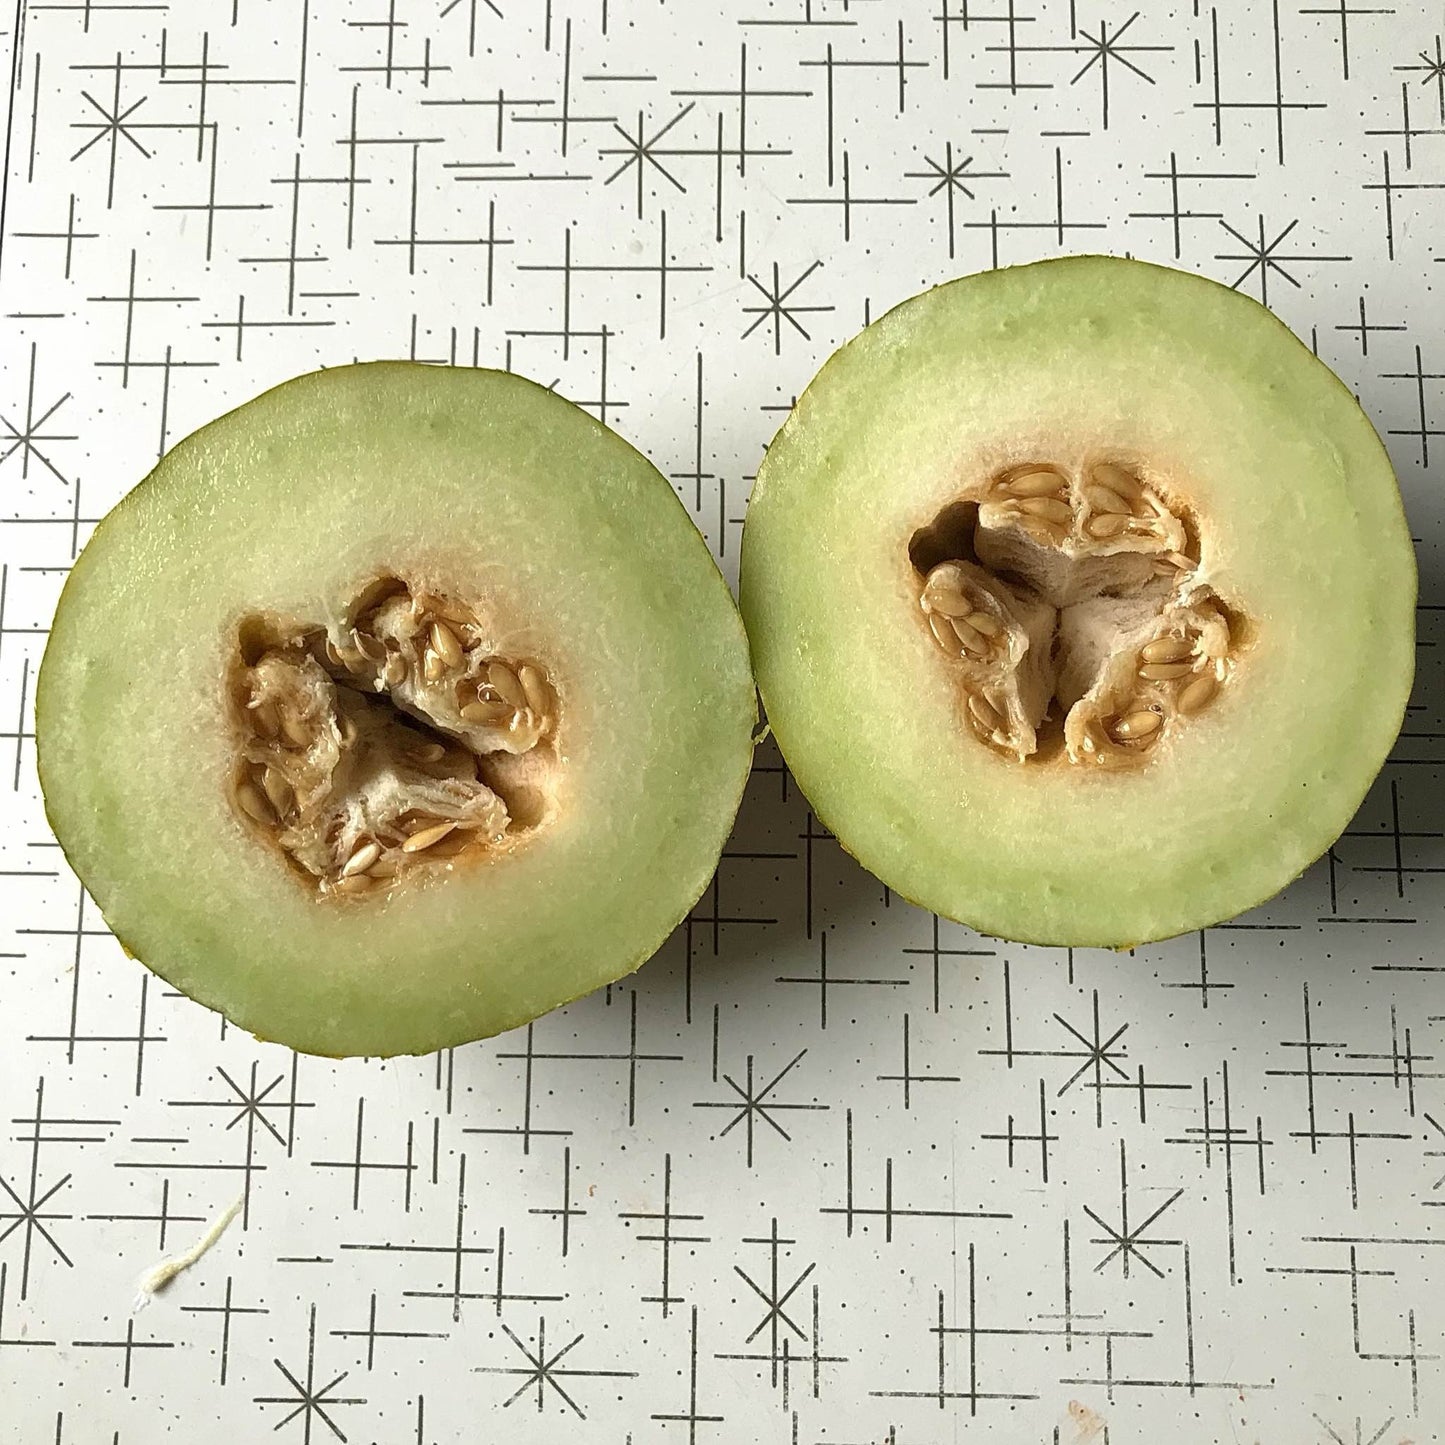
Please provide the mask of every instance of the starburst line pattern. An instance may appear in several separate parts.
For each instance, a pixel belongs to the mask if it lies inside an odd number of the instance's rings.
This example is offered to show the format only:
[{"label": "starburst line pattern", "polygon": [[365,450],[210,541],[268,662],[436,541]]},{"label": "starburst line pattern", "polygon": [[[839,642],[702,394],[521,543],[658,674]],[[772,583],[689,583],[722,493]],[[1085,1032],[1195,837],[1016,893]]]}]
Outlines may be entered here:
[{"label": "starburst line pattern", "polygon": [[817,1102],[780,1101],[771,1097],[774,1091],[808,1052],[803,1048],[768,1082],[760,1087],[754,1081],[754,1056],[750,1054],[746,1060],[744,1084],[740,1084],[728,1073],[721,1077],[735,1095],[734,1099],[695,1102],[693,1107],[734,1110],[734,1116],[718,1133],[717,1138],[724,1137],[740,1124],[745,1125],[747,1166],[751,1168],[754,1162],[755,1133],[758,1123],[766,1124],[782,1139],[791,1142],[791,1136],[772,1114],[784,1111],[820,1111],[828,1109],[829,1105]]},{"label": "starburst line pattern", "polygon": [[1336,1445],[1378,1445],[1395,1423],[1393,1416],[1385,1420],[1374,1433],[1366,1437],[1363,1417],[1356,1416],[1353,1425],[1352,1436],[1348,1437],[1340,1433],[1328,1422],[1317,1413],[1312,1416],[1316,1422],[1325,1431],[1329,1441]]},{"label": "starburst line pattern", "polygon": [[1080,28],[1079,33],[1087,44],[1076,48],[1089,53],[1089,60],[1070,78],[1070,85],[1076,84],[1097,65],[1100,71],[1102,122],[1103,128],[1108,129],[1110,92],[1109,69],[1110,63],[1116,63],[1152,86],[1156,83],[1154,78],[1127,57],[1131,54],[1170,52],[1174,47],[1163,45],[1120,45],[1120,40],[1141,15],[1136,11],[1110,36],[1106,21],[1100,20],[1097,37]]},{"label": "starburst line pattern", "polygon": [[905,179],[922,180],[927,187],[927,198],[943,197],[950,259],[956,256],[956,198],[961,195],[971,201],[977,198],[971,185],[984,180],[1008,178],[1006,172],[990,172],[972,169],[975,157],[972,153],[956,161],[952,141],[945,141],[943,160],[924,154],[925,170],[905,172]]},{"label": "starburst line pattern", "polygon": [[1437,107],[1440,123],[1445,126],[1445,38],[1438,34],[1433,37],[1433,55],[1428,49],[1418,52],[1420,63],[1395,67],[1399,71],[1420,73],[1420,84],[1424,86],[1435,86]]},{"label": "starburst line pattern", "polygon": [[1277,249],[1299,224],[1298,219],[1291,221],[1272,240],[1268,240],[1265,216],[1258,216],[1257,239],[1250,239],[1221,218],[1218,224],[1245,248],[1242,253],[1216,253],[1216,260],[1247,263],[1245,268],[1230,284],[1232,289],[1237,289],[1252,277],[1257,276],[1261,303],[1269,304],[1269,283],[1271,275],[1276,275],[1298,290],[1302,283],[1286,267],[1285,263],[1347,261],[1352,258],[1347,255],[1327,255],[1308,253],[1282,254]]},{"label": "starburst line pattern", "polygon": [[1078,1067],[1056,1091],[1059,1098],[1071,1091],[1086,1074],[1092,1073],[1091,1085],[1095,1094],[1095,1126],[1102,1128],[1106,1069],[1118,1078],[1133,1083],[1120,1061],[1127,1057],[1127,1047],[1119,1044],[1129,1027],[1128,1023],[1119,1026],[1105,1039],[1102,1028],[1098,990],[1094,990],[1092,1002],[1092,1031],[1088,1036],[1058,1013],[1053,1014],[1054,1021],[1076,1040],[1079,1047],[1037,1050],[1016,1048],[1013,1041],[1010,969],[1005,959],[1004,971],[1005,1047],[980,1050],[981,1056],[1004,1057],[1011,1066],[1019,1058],[1057,1058],[1078,1062]]},{"label": "starburst line pattern", "polygon": [[766,286],[750,273],[746,278],[762,297],[766,305],[743,306],[743,312],[756,318],[742,334],[744,340],[765,324],[771,324],[774,336],[774,354],[780,354],[784,322],[806,340],[811,340],[811,335],[797,319],[800,315],[832,312],[835,308],[831,305],[802,305],[788,300],[823,264],[816,260],[784,288],[782,284],[779,263],[773,263],[771,286]]},{"label": "starburst line pattern", "polygon": [[[769,1352],[753,1351],[715,1352],[714,1359],[770,1364],[772,1386],[781,1389],[783,1411],[788,1411],[791,1397],[791,1378],[794,1367],[807,1368],[811,1378],[811,1394],[814,1399],[820,1398],[823,1365],[848,1363],[848,1357],[824,1354],[821,1347],[821,1315],[819,1286],[815,1283],[811,1289],[811,1340],[803,1336],[805,1343],[802,1349],[795,1348],[790,1337],[784,1335],[780,1343],[774,1342]],[[789,1319],[789,1324],[796,1330],[796,1325]]]},{"label": "starburst line pattern", "polygon": [[[37,343],[31,342],[24,421],[18,426],[5,413],[0,413],[0,421],[8,435],[9,442],[0,453],[0,466],[18,452],[20,457],[22,479],[29,479],[32,458],[61,482],[68,484],[68,480],[40,447],[39,443],[76,441],[76,435],[41,430],[72,396],[68,390],[37,416],[36,399]],[[1,445],[7,438],[0,438]]]},{"label": "starburst line pattern", "polygon": [[1129,1193],[1125,1142],[1120,1139],[1120,1222],[1117,1229],[1087,1205],[1083,1211],[1104,1233],[1104,1238],[1096,1237],[1090,1243],[1109,1246],[1108,1252],[1095,1266],[1095,1273],[1101,1272],[1117,1258],[1121,1260],[1123,1276],[1128,1279],[1131,1260],[1136,1260],[1162,1280],[1164,1272],[1143,1252],[1148,1249],[1182,1245],[1183,1241],[1178,1239],[1147,1238],[1146,1233],[1185,1192],[1182,1188],[1176,1189],[1170,1197],[1142,1221],[1131,1228],[1129,1217]]},{"label": "starburst line pattern", "polygon": [[[249,1084],[245,1087],[220,1066],[216,1071],[235,1095],[235,1099],[174,1101],[173,1107],[219,1108],[236,1111],[224,1127],[228,1131],[245,1121],[249,1128],[259,1125],[267,1131],[277,1143],[290,1148],[294,1137],[294,1110],[314,1106],[291,1098],[270,1099],[272,1094],[286,1079],[286,1074],[279,1074],[263,1088],[258,1088],[257,1080],[258,1064],[252,1063]],[[284,1135],[265,1114],[267,1108],[284,1111],[288,1116],[287,1131]]]},{"label": "starburst line pattern", "polygon": [[521,1384],[502,1404],[508,1407],[534,1389],[538,1414],[544,1411],[550,1389],[579,1419],[587,1418],[582,1407],[562,1383],[563,1379],[588,1378],[636,1378],[637,1371],[610,1369],[589,1369],[562,1365],[561,1361],[586,1337],[580,1332],[565,1345],[549,1354],[546,1339],[546,1320],[540,1316],[534,1345],[527,1343],[503,1322],[501,1326],[503,1332],[527,1362],[524,1366],[474,1366],[475,1372],[522,1378]]},{"label": "starburst line pattern", "polygon": [[123,59],[118,53],[114,64],[103,68],[113,73],[113,89],[108,106],[98,100],[87,90],[81,90],[81,96],[101,119],[71,122],[71,129],[95,132],[69,157],[72,163],[104,141],[109,141],[109,153],[106,208],[110,210],[114,204],[118,161],[122,140],[145,159],[152,159],[152,153],[136,138],[138,130],[174,128],[167,122],[143,122],[132,119],[150,97],[144,96],[122,109]]},{"label": "starburst line pattern", "polygon": [[[1022,45],[1012,41],[985,47],[987,51],[1009,53],[1012,76],[1017,56],[1024,53],[1070,53],[1089,57],[1070,79],[1069,86],[1075,85],[1097,67],[1100,80],[1102,128],[1109,129],[1111,89],[1110,66],[1116,63],[1152,86],[1157,83],[1154,78],[1128,56],[1172,52],[1173,45],[1121,44],[1123,37],[1140,17],[1141,12],[1136,11],[1111,34],[1106,21],[1100,21],[1097,35],[1092,35],[1080,26],[1074,27],[1072,43],[1055,45]],[[1010,89],[1022,88],[1015,79],[1010,81]],[[1048,88],[1044,85],[1029,88]]]},{"label": "starburst line pattern", "polygon": [[46,1224],[71,1219],[72,1215],[45,1211],[44,1207],[72,1180],[69,1172],[41,1192],[39,1158],[42,1132],[38,1122],[43,1118],[44,1077],[37,1080],[35,1117],[37,1124],[31,1139],[31,1156],[28,1181],[24,1197],[0,1174],[0,1188],[14,1205],[14,1210],[0,1210],[0,1222],[11,1221],[0,1232],[0,1244],[19,1231],[23,1231],[22,1259],[19,1298],[24,1301],[27,1297],[35,1237],[37,1233],[67,1267],[73,1267],[73,1262]]},{"label": "starburst line pattern", "polygon": [[930,183],[927,193],[930,198],[946,190],[956,190],[971,199],[976,199],[975,192],[969,188],[967,182],[988,178],[998,178],[1005,175],[1001,172],[975,172],[970,169],[974,160],[971,154],[956,162],[953,157],[951,141],[945,144],[945,159],[941,162],[930,156],[924,155],[924,164],[929,168],[925,171],[904,173],[909,178],[922,179]]},{"label": "starburst line pattern", "polygon": [[626,143],[625,147],[600,149],[599,154],[626,156],[621,164],[604,179],[604,185],[610,185],[636,166],[638,215],[642,212],[644,178],[648,165],[680,193],[686,193],[686,187],[659,159],[658,143],[695,108],[696,102],[690,102],[669,120],[648,136],[643,112],[638,112],[636,132],[632,133],[614,121],[613,128]]},{"label": "starburst line pattern", "polygon": [[314,1303],[309,1308],[307,1354],[304,1382],[278,1358],[273,1359],[274,1365],[291,1387],[292,1394],[274,1397],[254,1397],[255,1404],[293,1407],[272,1428],[277,1431],[298,1420],[302,1423],[302,1445],[311,1445],[313,1429],[318,1421],[327,1428],[333,1438],[346,1442],[347,1437],[329,1412],[343,1406],[365,1405],[366,1399],[359,1397],[343,1397],[332,1394],[350,1374],[344,1370],[318,1389],[315,1384],[316,1346],[316,1307]]},{"label": "starburst line pattern", "polygon": [[97,122],[77,122],[77,127],[83,129],[94,129],[96,133],[71,155],[72,162],[83,155],[107,136],[111,138],[113,145],[123,139],[145,158],[151,158],[152,153],[142,145],[125,123],[130,117],[136,113],[149,97],[142,97],[122,111],[118,109],[118,102],[109,110],[87,91],[82,91],[81,95],[103,118]]},{"label": "starburst line pattern", "polygon": [[809,1263],[787,1287],[783,1288],[780,1275],[780,1257],[783,1247],[795,1244],[795,1240],[781,1238],[778,1234],[778,1222],[775,1217],[771,1222],[771,1233],[768,1238],[746,1240],[745,1243],[768,1245],[770,1250],[770,1271],[768,1285],[760,1285],[740,1266],[734,1264],[734,1271],[753,1291],[766,1308],[763,1318],[746,1337],[744,1344],[751,1344],[765,1329],[769,1331],[773,1356],[777,1355],[781,1328],[789,1329],[801,1339],[806,1339],[805,1331],[788,1314],[787,1307],[794,1294],[808,1279],[817,1265]]},{"label": "starburst line pattern", "polygon": [[[297,1099],[298,1059],[293,1053],[290,1073],[280,1073],[264,1087],[258,1085],[259,1064],[252,1062],[248,1082],[243,1085],[223,1067],[217,1066],[216,1071],[234,1097],[209,1100],[176,1100],[171,1103],[175,1108],[216,1109],[233,1111],[223,1130],[228,1132],[243,1124],[245,1128],[245,1161],[236,1167],[243,1173],[243,1197],[242,1228],[249,1228],[252,1175],[266,1167],[255,1162],[259,1128],[290,1155],[294,1147],[297,1110],[315,1107],[313,1103]],[[285,1116],[285,1133],[267,1115],[267,1110],[277,1111]],[[283,1083],[287,1085],[285,1094],[272,1097]]]}]

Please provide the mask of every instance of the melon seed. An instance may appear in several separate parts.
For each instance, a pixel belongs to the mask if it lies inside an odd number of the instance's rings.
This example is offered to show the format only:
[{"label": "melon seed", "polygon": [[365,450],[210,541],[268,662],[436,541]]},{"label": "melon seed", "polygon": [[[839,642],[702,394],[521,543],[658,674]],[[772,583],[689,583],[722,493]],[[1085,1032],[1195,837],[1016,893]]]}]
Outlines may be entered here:
[{"label": "melon seed", "polygon": [[1158,730],[1162,722],[1160,715],[1147,709],[1142,709],[1128,714],[1116,722],[1110,730],[1115,739],[1130,741],[1148,737]]},{"label": "melon seed", "polygon": [[989,639],[976,630],[961,616],[950,619],[952,629],[965,651],[980,656],[986,655],[989,650]]},{"label": "melon seed", "polygon": [[364,873],[380,858],[382,849],[378,843],[371,841],[360,846],[352,853],[342,867],[340,877],[345,878]]},{"label": "melon seed", "polygon": [[1187,714],[1195,712],[1207,704],[1214,697],[1218,686],[1214,677],[1206,673],[1197,677],[1182,689],[1176,701],[1176,706],[1181,713]]},{"label": "melon seed", "polygon": [[261,824],[270,824],[274,822],[274,816],[266,798],[255,784],[248,780],[240,783],[236,789],[236,799],[242,810],[254,821]]},{"label": "melon seed", "polygon": [[262,774],[262,788],[277,817],[284,817],[288,811],[294,798],[293,788],[279,768],[267,767]]},{"label": "melon seed", "polygon": [[965,617],[973,610],[973,603],[960,593],[940,589],[931,583],[923,595],[926,607],[930,610],[950,618]]},{"label": "melon seed", "polygon": [[461,664],[463,657],[461,645],[456,635],[445,622],[437,620],[432,622],[429,631],[429,640],[432,649],[447,667],[454,668]]},{"label": "melon seed", "polygon": [[1132,512],[1132,503],[1108,486],[1094,485],[1084,488],[1084,496],[1093,510],[1100,513],[1126,515]]},{"label": "melon seed", "polygon": [[1043,469],[1026,471],[1005,481],[1005,489],[1016,498],[1041,498],[1060,497],[1066,485],[1065,479],[1056,472]]},{"label": "melon seed", "polygon": [[1181,661],[1191,656],[1194,650],[1194,644],[1187,638],[1171,636],[1166,636],[1155,639],[1144,645],[1139,654],[1145,663],[1171,663]]},{"label": "melon seed", "polygon": [[1101,512],[1092,517],[1086,525],[1085,530],[1089,536],[1100,540],[1112,538],[1121,535],[1129,527],[1130,519],[1127,515]]},{"label": "melon seed", "polygon": [[527,704],[526,694],[514,672],[504,662],[494,661],[488,664],[486,675],[487,681],[495,692],[514,709],[524,708]]},{"label": "melon seed", "polygon": [[973,717],[982,729],[990,734],[1004,727],[1005,720],[1001,715],[988,701],[978,694],[968,694],[968,708]]},{"label": "melon seed", "polygon": [[937,644],[952,656],[957,656],[959,647],[958,640],[947,619],[940,614],[932,613],[928,615],[928,623]]},{"label": "melon seed", "polygon": [[280,727],[280,718],[275,703],[263,699],[252,704],[251,710],[253,722],[259,735],[264,739],[271,740],[277,737]]},{"label": "melon seed", "polygon": [[1143,497],[1143,485],[1136,476],[1124,468],[1110,463],[1101,463],[1092,468],[1092,476],[1097,484],[1108,489],[1118,495],[1129,500],[1131,506],[1137,504]]},{"label": "melon seed", "polygon": [[440,841],[453,831],[457,825],[452,821],[442,821],[425,827],[412,834],[401,844],[403,853],[413,853],[427,850]]},{"label": "melon seed", "polygon": [[1073,513],[1068,503],[1055,497],[1028,496],[1019,502],[1020,509],[1030,515],[1062,527],[1072,525]]}]

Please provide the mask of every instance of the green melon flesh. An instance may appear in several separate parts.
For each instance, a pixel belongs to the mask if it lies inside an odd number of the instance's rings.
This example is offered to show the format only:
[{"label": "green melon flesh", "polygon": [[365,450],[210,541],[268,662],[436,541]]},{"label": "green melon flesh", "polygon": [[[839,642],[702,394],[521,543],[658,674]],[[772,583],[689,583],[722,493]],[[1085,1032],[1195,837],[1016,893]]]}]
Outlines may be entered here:
[{"label": "green melon flesh", "polygon": [[[50,820],[70,861],[125,947],[173,985],[261,1037],[327,1055],[420,1053],[496,1033],[627,974],[654,952],[705,889],[730,829],[750,765],[756,702],[741,623],[723,579],[666,479],[615,434],[557,396],[507,373],[380,362],[319,372],[281,386],[187,438],[100,524],[66,583],[40,673],[36,708],[40,774]],[[452,871],[424,870],[376,898],[322,899],[239,815],[227,790],[235,768],[223,683],[244,613],[325,620],[377,574],[422,578],[459,595],[497,598],[510,639],[524,652],[547,660],[562,700],[558,816],[511,853]]]},{"label": "green melon flesh", "polygon": [[[1250,299],[1198,277],[1130,261],[1082,256],[966,277],[903,303],[840,350],[811,383],[769,449],[751,497],[741,553],[741,601],[768,720],[802,789],[848,851],[906,898],[995,936],[1056,945],[1126,946],[1207,926],[1269,898],[1328,848],[1355,812],[1397,735],[1413,675],[1416,566],[1396,481],[1382,444],[1350,393],[1279,321]],[[1159,462],[1198,512],[1201,574],[1249,619],[1252,639],[1233,683],[1143,766],[1118,772],[1000,758],[966,732],[947,670],[920,621],[909,539],[990,468],[1084,447],[1113,448]]]}]

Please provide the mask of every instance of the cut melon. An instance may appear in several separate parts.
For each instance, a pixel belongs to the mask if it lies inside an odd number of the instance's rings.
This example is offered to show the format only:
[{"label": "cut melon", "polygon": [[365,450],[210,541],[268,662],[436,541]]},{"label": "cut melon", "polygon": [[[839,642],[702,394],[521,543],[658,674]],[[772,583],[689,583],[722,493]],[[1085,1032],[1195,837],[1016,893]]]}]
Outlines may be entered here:
[{"label": "cut melon", "polygon": [[1382,444],[1351,394],[1275,317],[1248,298],[1199,277],[1127,260],[1084,256],[965,277],[901,304],[838,351],[800,398],[760,466],[742,538],[741,601],[767,717],[799,785],[845,847],[904,897],[993,935],[1048,944],[1125,946],[1207,926],[1269,898],[1330,846],[1355,812],[1397,735],[1413,676],[1416,566],[1396,480]]},{"label": "cut melon", "polygon": [[271,391],[185,439],[98,527],[67,580],[46,651],[36,696],[40,773],[49,817],[68,858],[126,948],[173,985],[261,1037],[327,1055],[420,1053],[502,1031],[628,973],[655,951],[707,886],[735,814],[750,764],[756,703],[741,623],[722,577],[666,479],[615,434],[554,394],[508,373],[379,362],[313,373]]}]

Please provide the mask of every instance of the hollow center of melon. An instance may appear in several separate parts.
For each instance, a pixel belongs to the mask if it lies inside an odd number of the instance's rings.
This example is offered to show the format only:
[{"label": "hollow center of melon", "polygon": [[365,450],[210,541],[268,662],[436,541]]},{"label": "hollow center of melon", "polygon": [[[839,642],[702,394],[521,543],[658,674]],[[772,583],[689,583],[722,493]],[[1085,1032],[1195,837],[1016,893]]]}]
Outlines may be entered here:
[{"label": "hollow center of melon", "polygon": [[239,623],[227,682],[236,758],[231,800],[249,827],[282,856],[301,880],[324,896],[354,896],[377,891],[415,872],[453,866],[453,859],[505,851],[545,826],[554,815],[559,772],[556,738],[560,701],[541,661],[501,654],[479,609],[388,575],[362,590],[329,626],[252,613]]},{"label": "hollow center of melon", "polygon": [[1128,766],[1142,761],[1235,682],[1250,623],[1216,594],[1201,575],[1199,522],[1177,491],[1143,467],[1101,458],[1077,469],[1043,461],[1014,466],[970,488],[911,536],[908,553],[917,582],[920,620],[959,685],[960,709],[971,735],[993,749],[1033,764]]}]

